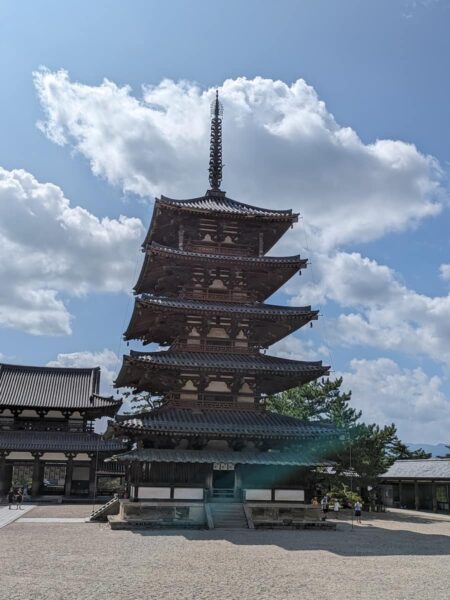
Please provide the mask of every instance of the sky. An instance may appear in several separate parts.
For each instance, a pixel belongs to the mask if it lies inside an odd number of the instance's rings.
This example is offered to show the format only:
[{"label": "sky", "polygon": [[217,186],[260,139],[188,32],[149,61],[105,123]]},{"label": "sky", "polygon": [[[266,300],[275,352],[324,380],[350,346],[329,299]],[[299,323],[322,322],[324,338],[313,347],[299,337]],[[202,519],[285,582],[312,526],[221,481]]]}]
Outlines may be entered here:
[{"label": "sky", "polygon": [[203,194],[208,186],[209,105],[217,86],[224,106],[224,189],[231,198],[258,206],[292,208],[301,214],[300,222],[272,251],[273,255],[299,254],[310,259],[309,268],[273,296],[268,302],[319,307],[322,316],[312,329],[301,330],[270,349],[272,354],[302,360],[319,359],[332,366],[332,377],[342,376],[366,422],[395,423],[403,440],[413,443],[450,443],[450,218],[449,214],[450,114],[450,0],[312,0],[182,1],[156,2],[149,0],[78,2],[4,0],[0,5],[0,66],[3,79],[0,107],[0,359],[7,363],[102,367],[103,392],[108,393],[127,347],[121,339],[133,307],[132,289],[143,261],[140,249],[157,195],[188,199]]}]

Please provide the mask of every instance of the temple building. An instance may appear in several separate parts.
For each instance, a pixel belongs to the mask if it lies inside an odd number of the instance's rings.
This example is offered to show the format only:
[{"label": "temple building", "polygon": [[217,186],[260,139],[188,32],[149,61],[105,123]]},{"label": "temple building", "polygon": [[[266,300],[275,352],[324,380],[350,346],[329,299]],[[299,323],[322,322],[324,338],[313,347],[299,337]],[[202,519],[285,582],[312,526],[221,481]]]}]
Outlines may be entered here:
[{"label": "temple building", "polygon": [[269,210],[231,200],[220,188],[222,176],[222,108],[217,95],[212,107],[209,177],[210,189],[202,197],[186,200],[175,200],[163,196],[156,200],[151,224],[143,244],[144,261],[135,289],[135,305],[124,339],[162,346],[158,351],[132,351],[124,357],[115,385],[159,397],[159,405],[149,412],[119,417],[110,427],[110,434],[128,440],[134,447],[112,459],[127,466],[132,502],[123,501],[120,516],[111,518],[116,524],[144,520],[157,522],[191,524],[206,522],[213,527],[224,523],[248,525],[251,519],[264,518],[266,508],[294,509],[309,501],[313,492],[309,471],[317,462],[316,451],[321,441],[337,435],[331,425],[306,422],[266,411],[265,400],[268,396],[328,375],[329,367],[319,362],[289,360],[266,354],[264,349],[319,317],[311,307],[285,307],[266,303],[267,299],[292,277],[307,267],[307,260],[297,255],[279,257],[266,254],[299,218],[290,210]]},{"label": "temple building", "polygon": [[103,461],[113,454],[125,448],[119,440],[103,440],[101,436],[94,432],[94,422],[101,417],[114,417],[122,402],[99,394],[100,368],[61,368],[0,364],[0,498],[4,497],[11,486],[24,488],[26,495],[35,498],[40,496],[87,497],[110,495],[123,485],[123,468],[119,465]]}]

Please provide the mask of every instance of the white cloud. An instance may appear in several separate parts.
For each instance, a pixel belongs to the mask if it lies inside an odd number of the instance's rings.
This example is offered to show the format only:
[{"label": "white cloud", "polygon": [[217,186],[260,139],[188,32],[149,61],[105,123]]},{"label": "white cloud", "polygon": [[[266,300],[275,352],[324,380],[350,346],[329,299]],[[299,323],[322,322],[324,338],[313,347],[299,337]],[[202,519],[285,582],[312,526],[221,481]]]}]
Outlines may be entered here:
[{"label": "white cloud", "polygon": [[[344,344],[362,344],[384,349],[419,353],[450,365],[450,296],[432,298],[409,289],[393,270],[359,254],[342,251],[345,244],[375,240],[388,233],[414,228],[422,219],[437,215],[448,200],[442,186],[442,173],[436,160],[419,152],[414,145],[394,140],[378,140],[366,145],[351,128],[339,125],[312,88],[301,79],[290,85],[266,78],[225,80],[220,92],[224,107],[224,189],[237,200],[268,207],[291,207],[302,213],[303,221],[287,235],[275,252],[305,245],[304,234],[315,242],[312,257],[313,282],[297,278],[286,287],[293,304],[318,304],[332,300],[347,311],[329,326],[328,338]],[[95,87],[71,81],[66,71],[35,73],[35,84],[45,115],[40,127],[51,141],[75,149],[89,161],[93,173],[126,191],[146,197],[162,194],[174,197],[194,197],[206,190],[209,134],[209,105],[214,93],[187,82],[162,81],[159,85],[143,87],[142,98],[134,95],[129,87],[121,87],[107,80]],[[397,398],[408,398],[417,419],[424,413],[427,402],[436,415],[448,407],[438,378],[428,378],[422,370],[404,370],[384,357],[378,361],[353,361],[346,380],[367,405],[376,421],[397,420],[417,439],[439,439],[430,420],[427,432],[415,431],[408,414],[402,415]],[[315,359],[326,353],[293,335],[271,348],[271,352],[288,358]],[[441,265],[441,276],[447,279],[448,265]],[[378,397],[383,398],[378,414],[376,410]],[[418,389],[413,392],[408,376]],[[383,374],[389,373],[389,387]]]},{"label": "white cloud", "polygon": [[71,333],[71,317],[60,294],[81,295],[91,291],[110,292],[129,290],[139,242],[142,238],[143,228],[139,219],[123,217],[116,219],[99,219],[79,206],[72,207],[60,188],[50,183],[40,183],[29,173],[23,170],[7,170],[0,167],[0,278],[0,326],[19,328],[32,334],[58,335]]},{"label": "white cloud", "polygon": [[330,361],[330,354],[328,348],[322,345],[317,348],[312,340],[305,340],[292,333],[291,335],[281,340],[270,347],[269,354],[275,356],[292,360],[305,360],[316,361],[321,360]]},{"label": "white cloud", "polygon": [[[442,204],[441,174],[438,164],[432,157],[421,154],[414,145],[392,140],[380,140],[365,145],[351,128],[339,125],[311,86],[299,79],[290,86],[283,82],[258,77],[252,80],[241,78],[225,80],[220,92],[225,108],[224,141],[224,187],[238,200],[271,207],[281,205],[300,210],[308,226],[323,246],[328,248],[344,243],[372,240],[390,231],[399,231],[417,224],[422,218],[438,214]],[[129,87],[119,87],[108,79],[96,87],[70,81],[67,71],[50,72],[44,69],[35,73],[35,84],[46,117],[39,126],[50,139],[61,145],[70,144],[90,161],[92,171],[128,191],[145,196],[164,194],[175,197],[198,196],[207,186],[207,164],[209,133],[209,106],[214,90],[203,91],[193,83],[164,80],[158,85],[144,87],[142,99],[133,96]]]},{"label": "white cloud", "polygon": [[440,275],[443,280],[448,281],[450,280],[450,264],[443,264],[441,265],[440,266]]},{"label": "white cloud", "polygon": [[348,345],[357,344],[427,356],[450,367],[450,295],[435,297],[420,294],[401,283],[393,270],[357,253],[336,252],[331,256],[323,254],[316,256],[314,262],[315,278],[303,285],[295,281],[287,286],[287,291],[292,294],[291,303],[295,305],[307,302],[324,303],[328,300],[333,300],[343,307],[350,310],[328,324],[327,335],[335,341]]},{"label": "white cloud", "polygon": [[61,353],[57,355],[56,359],[47,363],[47,366],[56,367],[89,368],[100,367],[101,371],[101,394],[111,395],[113,391],[112,387],[113,381],[117,375],[121,362],[118,356],[112,350],[106,349],[99,352],[82,351],[70,353]]},{"label": "white cloud", "polygon": [[363,421],[384,424],[395,422],[401,439],[418,443],[426,441],[437,443],[447,439],[450,426],[450,402],[441,389],[443,382],[438,376],[429,377],[421,368],[411,369],[401,368],[398,364],[387,358],[379,358],[375,360],[352,360],[350,372],[339,373],[344,377],[344,389],[352,389],[352,404],[363,411]]}]

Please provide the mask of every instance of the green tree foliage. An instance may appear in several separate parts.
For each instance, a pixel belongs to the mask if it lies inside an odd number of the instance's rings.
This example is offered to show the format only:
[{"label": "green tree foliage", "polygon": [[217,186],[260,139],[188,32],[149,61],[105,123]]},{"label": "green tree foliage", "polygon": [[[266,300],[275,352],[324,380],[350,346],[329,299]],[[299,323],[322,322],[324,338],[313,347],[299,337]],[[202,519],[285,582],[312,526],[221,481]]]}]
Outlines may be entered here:
[{"label": "green tree foliage", "polygon": [[160,405],[160,398],[152,396],[149,392],[134,393],[129,391],[123,393],[124,398],[130,401],[130,410],[123,413],[126,414],[133,414],[144,413],[149,412]]},{"label": "green tree foliage", "polygon": [[342,378],[331,380],[316,381],[270,397],[267,401],[267,408],[272,411],[309,421],[329,422],[342,430],[341,439],[320,447],[321,458],[331,460],[334,465],[334,477],[348,483],[351,472],[357,477],[358,486],[374,486],[378,476],[387,470],[394,461],[401,458],[426,458],[430,456],[422,450],[412,451],[398,438],[396,428],[394,424],[381,427],[375,424],[366,424],[361,421],[362,412],[350,406],[351,391],[341,392]]},{"label": "green tree foliage", "polygon": [[405,460],[406,459],[427,459],[431,458],[432,454],[427,452],[421,448],[414,450],[409,449],[408,446],[399,440],[398,439],[394,445],[393,452],[397,459]]},{"label": "green tree foliage", "polygon": [[269,397],[267,401],[267,408],[271,411],[309,421],[324,421],[331,422],[339,427],[349,427],[357,422],[360,418],[362,413],[349,406],[351,398],[351,392],[342,392],[340,388],[343,382],[342,377],[332,380],[316,381]]}]

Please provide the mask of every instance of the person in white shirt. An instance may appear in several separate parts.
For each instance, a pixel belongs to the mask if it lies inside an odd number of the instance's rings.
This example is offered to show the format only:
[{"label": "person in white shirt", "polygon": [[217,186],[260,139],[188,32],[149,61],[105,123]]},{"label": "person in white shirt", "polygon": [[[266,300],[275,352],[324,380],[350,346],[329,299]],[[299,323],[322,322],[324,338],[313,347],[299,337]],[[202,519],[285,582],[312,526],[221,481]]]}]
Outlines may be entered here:
[{"label": "person in white shirt", "polygon": [[356,518],[357,523],[361,524],[361,520],[362,504],[358,501],[356,501],[354,505],[355,516]]},{"label": "person in white shirt", "polygon": [[336,499],[335,498],[333,509],[334,514],[336,519],[338,518],[340,508],[341,508],[339,501]]}]

